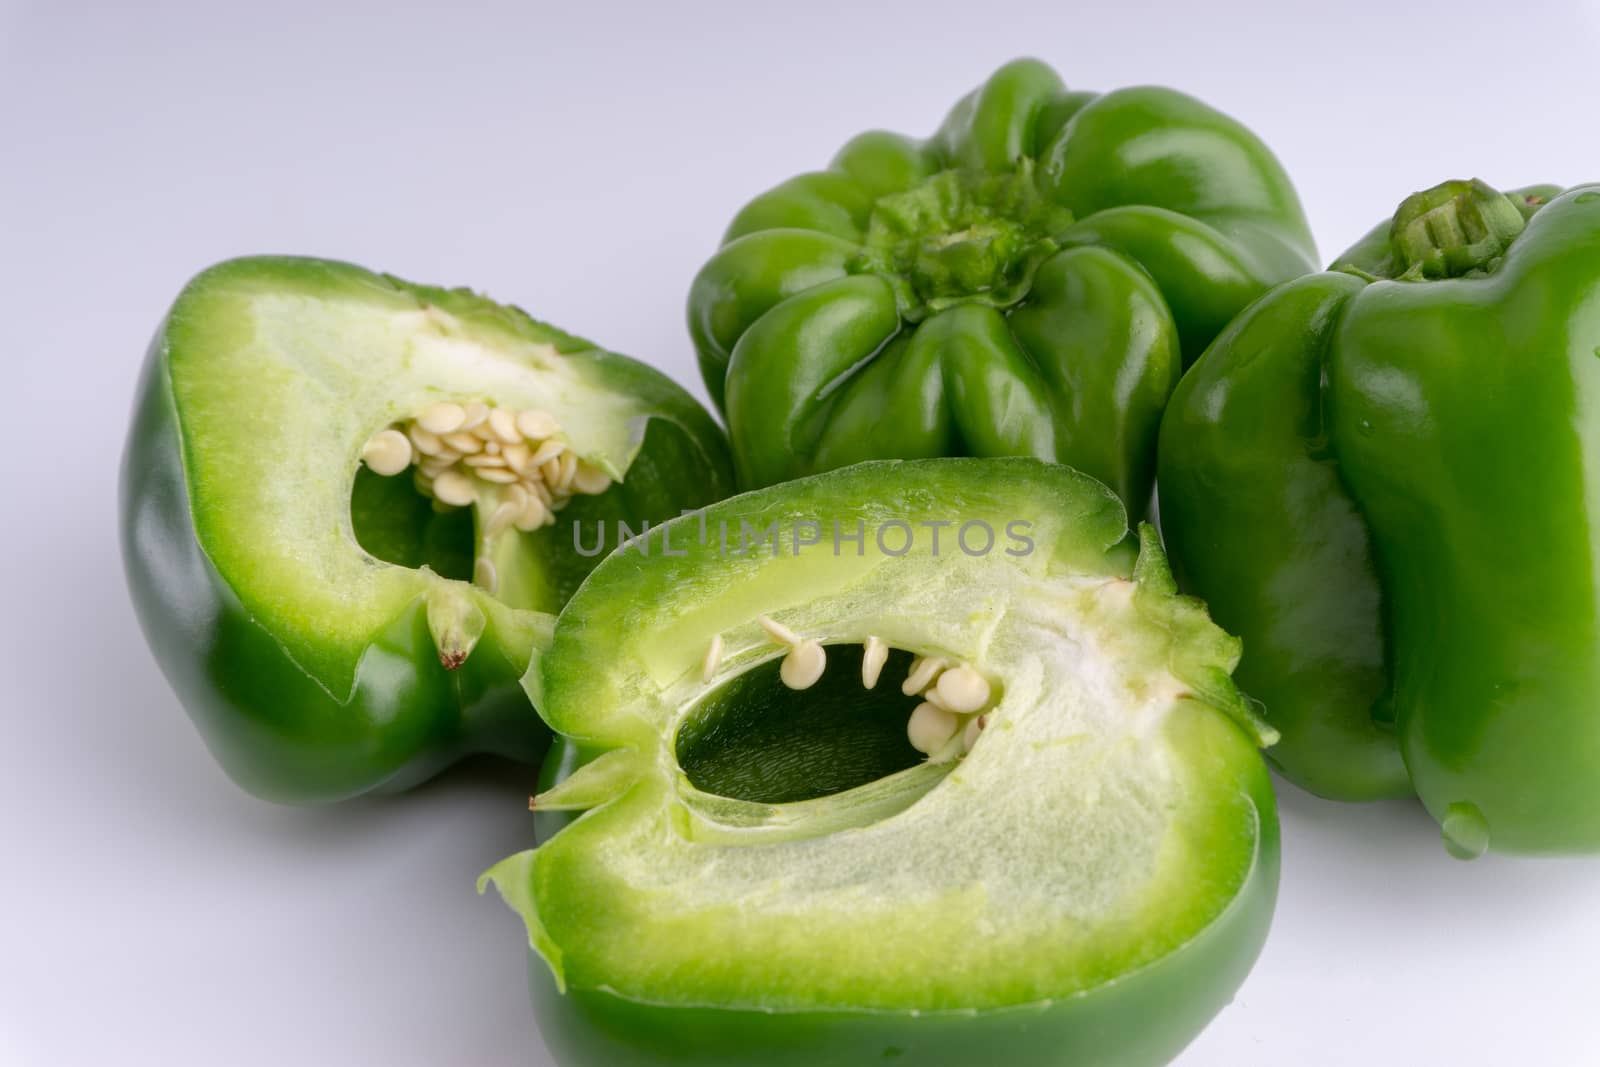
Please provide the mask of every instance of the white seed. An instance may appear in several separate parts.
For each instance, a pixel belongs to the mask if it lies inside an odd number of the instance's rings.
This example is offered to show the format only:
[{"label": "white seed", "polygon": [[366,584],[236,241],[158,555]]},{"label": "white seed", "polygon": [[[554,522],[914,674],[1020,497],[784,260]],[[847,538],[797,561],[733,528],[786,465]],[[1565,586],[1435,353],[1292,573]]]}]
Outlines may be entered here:
[{"label": "white seed", "polygon": [[921,694],[923,700],[942,710],[953,711],[946,701],[938,694],[936,686],[931,686]]},{"label": "white seed", "polygon": [[418,492],[431,496],[433,475],[424,466],[413,471],[413,484]]},{"label": "white seed", "polygon": [[708,683],[714,675],[722,657],[723,651],[723,637],[718,633],[712,637],[701,665],[701,679],[703,683]]},{"label": "white seed", "polygon": [[939,677],[934,690],[948,709],[960,714],[978,711],[988,703],[991,691],[988,681],[968,664],[962,664],[942,673]]},{"label": "white seed", "polygon": [[472,470],[475,476],[495,484],[508,485],[517,482],[519,477],[516,473],[500,467],[477,467]]},{"label": "white seed", "polygon": [[477,493],[476,488],[470,478],[457,470],[447,470],[438,475],[433,482],[433,495],[442,503],[455,506],[464,506],[470,504],[476,499]]},{"label": "white seed", "polygon": [[487,422],[494,435],[502,443],[509,444],[522,440],[517,429],[514,415],[506,409],[496,408],[489,412]]},{"label": "white seed", "polygon": [[537,496],[530,496],[520,512],[515,522],[517,528],[525,532],[530,532],[539,528],[547,523],[552,517],[549,510]]},{"label": "white seed", "polygon": [[793,630],[765,615],[758,616],[758,623],[775,643],[793,646],[801,643],[801,639]]},{"label": "white seed", "polygon": [[862,681],[865,688],[870,689],[875,688],[888,655],[888,646],[876,636],[869,636],[865,643],[862,664]]},{"label": "white seed", "polygon": [[458,431],[447,435],[442,438],[443,444],[461,454],[471,454],[479,452],[483,447],[483,442],[471,432]]},{"label": "white seed", "polygon": [[418,452],[425,455],[432,455],[438,453],[443,446],[439,437],[417,425],[413,424],[408,430],[408,436],[411,442]]},{"label": "white seed", "polygon": [[485,525],[483,533],[484,538],[491,539],[502,533],[513,525],[520,511],[520,505],[508,498],[498,504]]},{"label": "white seed", "polygon": [[943,748],[955,734],[960,722],[951,713],[925,702],[918,705],[911,714],[908,721],[907,736],[912,747],[926,755],[933,755]]},{"label": "white seed", "polygon": [[567,448],[565,442],[559,440],[552,439],[544,441],[532,455],[527,463],[529,467],[541,467],[557,457]]},{"label": "white seed", "polygon": [[484,422],[488,416],[489,408],[481,402],[471,402],[464,406],[464,420],[457,430],[466,431],[471,431]]},{"label": "white seed", "polygon": [[492,594],[497,591],[497,570],[492,560],[487,557],[480,557],[475,561],[474,570],[474,582]]},{"label": "white seed", "polygon": [[491,440],[483,443],[483,451],[488,454],[493,455],[500,455],[502,450],[500,442]]},{"label": "white seed", "polygon": [[969,721],[963,731],[962,738],[963,750],[969,752],[973,749],[985,725],[985,718],[981,716],[976,716]]},{"label": "white seed", "polygon": [[605,471],[586,463],[579,463],[571,487],[574,492],[589,495],[597,495],[606,491],[612,485],[612,478]]},{"label": "white seed", "polygon": [[505,490],[504,499],[515,506],[519,512],[524,505],[530,495],[525,483],[520,482],[510,486]]},{"label": "white seed", "polygon": [[466,457],[464,461],[467,466],[477,468],[491,467],[498,468],[503,468],[507,466],[506,460],[503,456],[484,453],[480,453]]},{"label": "white seed", "polygon": [[410,465],[413,457],[412,445],[405,435],[395,429],[385,429],[374,435],[363,448],[362,458],[369,468],[379,475],[390,476],[400,473]]},{"label": "white seed", "polygon": [[913,663],[907,678],[902,685],[902,694],[909,695],[920,693],[928,687],[945,667],[945,661],[937,657],[918,657]]},{"label": "white seed", "polygon": [[498,439],[487,417],[484,421],[473,427],[470,432],[481,440],[485,442]]},{"label": "white seed", "polygon": [[420,464],[420,470],[430,481],[451,468],[453,464],[453,460],[436,457],[429,457]]},{"label": "white seed", "polygon": [[569,451],[562,454],[558,460],[558,476],[555,480],[556,486],[563,491],[570,493],[577,469],[578,463],[576,455]]},{"label": "white seed", "polygon": [[539,499],[548,507],[554,508],[556,503],[552,490],[540,479],[535,478],[521,483],[533,495]]},{"label": "white seed", "polygon": [[558,431],[559,427],[553,416],[544,411],[528,409],[516,414],[515,423],[518,430],[524,437],[537,440],[546,438]]},{"label": "white seed", "polygon": [[509,467],[520,472],[524,470],[531,454],[529,447],[524,443],[520,443],[506,445],[500,452]]},{"label": "white seed", "polygon": [[538,466],[540,477],[553,486],[558,483],[560,475],[560,463],[559,458],[553,458]]},{"label": "white seed", "polygon": [[465,420],[465,413],[462,407],[454,403],[445,402],[432,405],[422,411],[416,418],[417,424],[425,430],[436,435],[445,435],[457,431]]},{"label": "white seed", "polygon": [[567,497],[563,497],[559,499],[554,499],[549,502],[548,506],[552,512],[558,512],[564,509],[571,502],[571,498]]},{"label": "white seed", "polygon": [[826,662],[825,650],[819,643],[807,640],[793,646],[782,662],[780,668],[780,678],[784,685],[793,690],[804,690],[815,684],[824,673]]},{"label": "white seed", "polygon": [[442,447],[438,452],[429,457],[429,461],[443,464],[447,466],[453,464],[462,458],[462,454],[453,449],[446,447]]}]

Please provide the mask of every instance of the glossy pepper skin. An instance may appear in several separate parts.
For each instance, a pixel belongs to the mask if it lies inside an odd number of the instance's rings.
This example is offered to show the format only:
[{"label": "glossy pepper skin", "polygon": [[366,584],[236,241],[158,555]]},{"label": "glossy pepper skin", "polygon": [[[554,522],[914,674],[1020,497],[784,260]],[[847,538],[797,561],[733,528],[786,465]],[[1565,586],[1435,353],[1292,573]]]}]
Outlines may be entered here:
[{"label": "glossy pepper skin", "polygon": [[1441,825],[1452,852],[1583,852],[1600,844],[1600,395],[1600,187],[1525,189],[1504,196],[1480,182],[1461,181],[1420,192],[1327,272],[1288,284],[1248,309],[1213,345],[1179,387],[1162,428],[1160,480],[1163,528],[1179,576],[1246,645],[1238,676],[1283,735],[1272,756],[1292,779],[1323,795],[1353,800],[1415,791]]},{"label": "glossy pepper skin", "polygon": [[[509,857],[485,876],[524,920],[534,953],[533,996],[542,1038],[561,1067],[673,1065],[863,1067],[891,1060],[951,1067],[1003,1059],[1020,1067],[1152,1067],[1169,1062],[1231,997],[1263,943],[1275,896],[1279,846],[1270,781],[1256,747],[1270,738],[1228,676],[1239,646],[1176,590],[1152,528],[1132,539],[1121,505],[1105,486],[1063,466],[1012,458],[876,461],[733,497],[612,553],[566,606],[538,675],[539,708],[561,735],[541,775],[539,849]],[[992,684],[978,721],[926,756],[908,747],[906,714],[924,698],[906,684],[913,654],[971,666]],[[922,525],[931,518],[1026,524],[1032,547],[969,557]],[[883,552],[870,531],[862,547],[788,549],[791,524],[814,521],[846,530],[900,522],[917,531],[905,551]],[[829,666],[801,689],[778,681],[786,653],[767,627],[772,621],[824,646]],[[781,549],[731,550],[717,531],[775,524]],[[863,648],[875,638],[896,651],[869,685]],[[910,759],[878,761],[893,740]],[[862,773],[819,785],[846,764]],[[707,747],[738,759],[706,762]]]},{"label": "glossy pepper skin", "polygon": [[661,520],[725,494],[732,482],[725,442],[709,415],[662,375],[469,292],[416,286],[340,262],[262,256],[227,262],[202,273],[181,293],[150,347],[124,455],[121,482],[121,534],[128,581],[141,626],[162,669],[216,757],[240,786],[276,802],[320,803],[412,786],[469,752],[491,752],[533,764],[544,754],[550,734],[534,713],[520,682],[550,634],[555,612],[596,560],[576,553],[565,521],[528,534],[512,529],[495,538],[501,564],[519,572],[514,595],[473,585],[473,517],[465,510],[437,515],[406,474],[382,479],[359,465],[363,442],[385,423],[428,401],[456,396],[540,402],[565,416],[574,447],[617,472],[617,483],[600,495],[573,499],[563,518]]},{"label": "glossy pepper skin", "polygon": [[1273,285],[1315,269],[1315,252],[1296,193],[1269,149],[1239,124],[1186,95],[1158,87],[1097,93],[1069,90],[1053,70],[1034,59],[1009,63],[958,104],[927,141],[875,130],[849,141],[826,170],[798,175],[755,199],[740,211],[691,288],[687,316],[706,386],[727,417],[741,486],[761,486],[871,458],[1031,456],[1071,464],[1113,487],[1136,517],[1149,505],[1160,413],[1180,373],[1239,310]]}]

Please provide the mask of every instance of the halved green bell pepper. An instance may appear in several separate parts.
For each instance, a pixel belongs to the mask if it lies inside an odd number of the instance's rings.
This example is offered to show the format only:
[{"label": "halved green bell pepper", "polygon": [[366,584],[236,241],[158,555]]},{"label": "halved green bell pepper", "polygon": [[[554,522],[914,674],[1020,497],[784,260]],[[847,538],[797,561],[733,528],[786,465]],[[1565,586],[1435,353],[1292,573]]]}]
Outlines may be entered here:
[{"label": "halved green bell pepper", "polygon": [[797,176],[755,199],[740,211],[691,288],[687,317],[706,386],[727,417],[741,485],[760,486],[870,458],[1032,456],[1071,464],[1112,486],[1136,517],[1149,505],[1160,413],[1182,370],[1238,311],[1273,285],[1315,269],[1315,251],[1296,194],[1272,153],[1242,126],[1192,98],[1168,89],[1135,87],[1101,95],[1067,89],[1052,69],[1033,59],[1010,63],[959,103],[929,141],[872,131],[848,142],[827,170]]},{"label": "halved green bell pepper", "polygon": [[672,523],[608,556],[565,608],[537,673],[540,711],[560,733],[551,785],[535,799],[545,841],[485,875],[525,920],[535,955],[534,996],[542,1037],[562,1067],[662,1065],[968,1065],[1003,1058],[1007,1064],[1132,1067],[1167,1063],[1231,997],[1263,943],[1275,896],[1279,841],[1259,722],[1228,676],[1239,650],[1194,601],[1177,596],[1153,529],[1132,540],[1119,502],[1106,487],[1073,470],[1029,459],[877,461],[742,495]]},{"label": "halved green bell pepper", "polygon": [[732,480],[725,440],[708,414],[663,375],[471,293],[416,286],[345,264],[313,259],[253,258],[227,262],[200,274],[179,296],[150,348],[122,468],[122,536],[128,580],[141,624],[160,665],[217,758],[241,786],[273,800],[309,803],[410,786],[466,753],[485,751],[536,762],[549,739],[519,684],[564,602],[596,560],[575,548],[573,523],[662,520],[725,495]]},{"label": "halved green bell pepper", "polygon": [[1321,274],[1286,285],[1252,307],[1216,341],[1178,388],[1162,429],[1160,471],[1162,524],[1179,576],[1246,645],[1238,676],[1284,736],[1272,755],[1292,779],[1323,795],[1355,799],[1417,791],[1456,853],[1592,851],[1600,844],[1600,420],[1600,187],[1526,189],[1505,196],[1480,182],[1450,182],[1408,198],[1393,218]]}]

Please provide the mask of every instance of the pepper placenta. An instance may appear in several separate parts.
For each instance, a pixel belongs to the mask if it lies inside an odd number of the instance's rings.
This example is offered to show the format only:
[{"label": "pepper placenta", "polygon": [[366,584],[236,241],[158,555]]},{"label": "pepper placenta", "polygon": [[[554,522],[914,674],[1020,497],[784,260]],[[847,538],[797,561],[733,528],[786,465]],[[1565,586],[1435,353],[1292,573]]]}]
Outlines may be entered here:
[{"label": "pepper placenta", "polygon": [[1527,189],[1504,195],[1480,182],[1456,181],[1417,194],[1326,272],[1288,284],[1250,308],[1217,341],[1180,385],[1162,428],[1160,474],[1162,524],[1181,581],[1207,600],[1218,621],[1246,640],[1238,677],[1284,735],[1273,754],[1290,778],[1323,795],[1355,799],[1415,791],[1440,824],[1451,851],[1573,852],[1600,849],[1600,716],[1600,367],[1600,187]]},{"label": "pepper placenta", "polygon": [[1195,601],[1177,595],[1153,529],[1135,541],[1110,490],[1074,470],[1029,459],[874,461],[739,496],[672,523],[608,556],[564,609],[538,671],[537,706],[561,736],[548,764],[557,772],[533,805],[547,821],[540,848],[508,858],[485,876],[525,919],[535,955],[534,998],[544,1040],[563,1067],[663,1064],[973,1064],[1002,1049],[1007,1064],[1164,1065],[1229,999],[1263,944],[1279,867],[1275,807],[1258,743],[1271,739],[1228,676],[1240,650]]},{"label": "pepper placenta", "polygon": [[136,610],[156,658],[219,761],[242,786],[270,799],[311,804],[412,785],[466,753],[484,751],[536,762],[549,740],[519,683],[552,630],[554,613],[596,561],[575,548],[571,523],[661,520],[726,495],[733,477],[724,439],[709,415],[663,375],[467,291],[416,286],[345,264],[313,259],[257,258],[226,262],[199,275],[179,296],[150,348],[123,462],[122,527],[125,564]]},{"label": "pepper placenta", "polygon": [[1068,90],[1053,70],[1036,60],[1011,62],[956,106],[935,135],[924,142],[878,130],[849,141],[827,170],[800,175],[759,196],[740,211],[691,288],[687,315],[705,383],[727,418],[741,485],[760,486],[870,458],[1022,455],[1068,463],[1112,486],[1136,517],[1149,505],[1160,413],[1180,373],[1237,312],[1271,286],[1314,269],[1315,253],[1296,194],[1272,153],[1244,127],[1188,96],[1158,87],[1100,93]]}]

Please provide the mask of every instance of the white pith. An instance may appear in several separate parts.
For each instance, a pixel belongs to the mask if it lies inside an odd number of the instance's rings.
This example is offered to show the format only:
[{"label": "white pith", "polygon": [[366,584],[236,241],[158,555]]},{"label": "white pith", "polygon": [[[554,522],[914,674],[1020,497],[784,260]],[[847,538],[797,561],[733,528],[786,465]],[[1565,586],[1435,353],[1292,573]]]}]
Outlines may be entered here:
[{"label": "white pith", "polygon": [[[983,672],[1003,679],[1003,695],[987,712],[985,739],[944,782],[903,813],[876,824],[823,838],[757,847],[684,848],[618,858],[631,886],[680,887],[703,906],[707,881],[689,872],[706,863],[734,901],[766,884],[781,870],[797,903],[817,892],[848,889],[853,871],[881,891],[884,850],[901,851],[927,835],[925,844],[942,852],[952,839],[946,819],[964,822],[973,791],[982,791],[984,819],[1004,821],[1007,812],[1021,816],[1056,799],[1089,798],[1097,811],[1109,789],[1137,789],[1142,801],[1122,825],[1157,832],[1163,820],[1150,816],[1165,806],[1148,804],[1173,780],[1159,726],[1189,690],[1160,663],[1145,662],[1142,648],[1109,646],[1102,637],[1120,626],[1139,627],[1131,600],[1132,582],[1096,577],[1059,579],[1014,600],[1001,614],[969,624],[961,639],[953,632],[928,649],[929,632],[900,632],[885,620],[873,621],[873,633],[829,632],[829,645],[877,636],[891,647],[926,650],[912,693],[933,687],[944,664],[926,668],[943,650],[979,664]],[[904,894],[939,896],[938,881],[969,885],[988,849],[978,847],[940,867],[950,879],[929,878],[930,870],[908,868]],[[1146,858],[1154,865],[1160,832],[1117,833],[1109,851],[1128,867],[1128,841],[1145,840],[1155,846]],[[1079,915],[1093,910],[1092,895],[1081,892],[1054,897],[1047,910]],[[786,657],[817,629],[800,619],[771,626],[794,636]],[[724,634],[723,663],[750,640],[745,634]],[[665,733],[672,737],[694,704],[692,696],[679,707]],[[1097,892],[1119,899],[1126,887],[1096,881]],[[768,906],[780,909],[785,896],[764,893]],[[1067,870],[1082,871],[1082,854],[1073,857]],[[973,842],[981,844],[986,836],[974,825]],[[1078,841],[1108,840],[1100,833]],[[697,676],[689,680],[697,690],[704,685]]]},{"label": "white pith", "polygon": [[198,299],[226,303],[232,330],[222,343],[192,354],[176,348],[171,355],[171,372],[198,534],[209,556],[250,612],[282,639],[287,649],[337,695],[353,681],[335,672],[353,665],[372,635],[442,578],[375,559],[359,547],[349,517],[350,486],[365,446],[378,433],[442,401],[489,397],[508,407],[546,411],[564,427],[573,452],[592,459],[609,477],[621,476],[639,447],[640,412],[632,399],[601,389],[549,345],[484,334],[438,308],[418,310],[410,299],[321,298],[244,286],[237,292],[207,293]]}]

